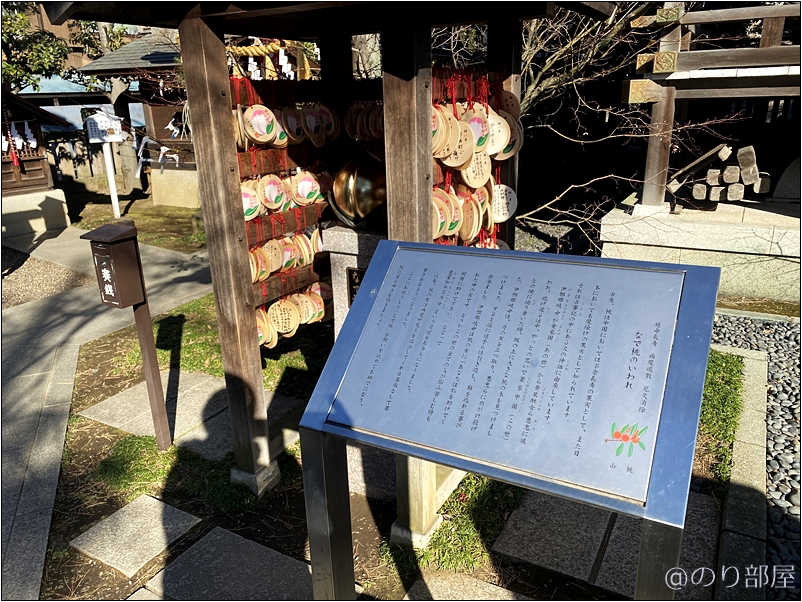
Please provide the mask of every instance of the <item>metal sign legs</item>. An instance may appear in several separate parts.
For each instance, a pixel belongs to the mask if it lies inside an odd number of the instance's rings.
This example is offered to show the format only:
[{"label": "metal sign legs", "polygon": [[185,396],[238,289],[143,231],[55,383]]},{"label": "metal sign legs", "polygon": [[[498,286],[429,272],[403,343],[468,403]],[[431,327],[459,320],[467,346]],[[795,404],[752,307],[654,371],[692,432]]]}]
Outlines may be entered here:
[{"label": "metal sign legs", "polygon": [[[301,427],[300,434],[303,457],[303,476],[314,595],[316,600],[355,600],[354,569],[346,449],[346,439],[326,433]],[[666,583],[667,570],[678,566],[683,529],[645,519],[642,525],[635,599],[672,600],[675,592]]]},{"label": "metal sign legs", "polygon": [[346,448],[345,439],[336,436],[300,427],[300,436],[303,459],[303,477],[314,596],[316,600],[355,600],[354,570]]}]

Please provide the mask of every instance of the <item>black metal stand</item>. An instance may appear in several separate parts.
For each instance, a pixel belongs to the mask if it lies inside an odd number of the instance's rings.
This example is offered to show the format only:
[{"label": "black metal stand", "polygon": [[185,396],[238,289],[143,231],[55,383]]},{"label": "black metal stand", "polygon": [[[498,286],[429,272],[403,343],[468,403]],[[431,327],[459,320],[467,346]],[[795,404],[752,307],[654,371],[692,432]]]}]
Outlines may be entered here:
[{"label": "black metal stand", "polygon": [[316,600],[355,600],[353,549],[351,527],[346,448],[345,440],[339,437],[300,427],[301,446],[303,450],[303,477],[314,596]]}]

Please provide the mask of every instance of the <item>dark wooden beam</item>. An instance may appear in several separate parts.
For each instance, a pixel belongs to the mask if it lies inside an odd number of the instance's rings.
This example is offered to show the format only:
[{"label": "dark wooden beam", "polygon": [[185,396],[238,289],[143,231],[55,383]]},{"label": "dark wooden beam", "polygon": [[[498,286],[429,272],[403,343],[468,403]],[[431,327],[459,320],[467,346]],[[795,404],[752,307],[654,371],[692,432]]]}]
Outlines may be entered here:
[{"label": "dark wooden beam", "polygon": [[[488,23],[488,63],[491,70],[508,74],[503,84],[503,88],[515,94],[520,100],[521,94],[522,20],[501,16],[495,16]],[[500,163],[501,170],[501,183],[509,186],[517,192],[518,186],[518,154]],[[507,243],[512,250],[515,245],[515,231],[516,217],[514,214],[506,221],[499,224],[499,237]]]},{"label": "dark wooden beam", "polygon": [[793,4],[772,6],[760,6],[691,12],[684,14],[680,20],[680,24],[692,24],[715,23],[781,17],[800,17],[800,6],[798,2]]},{"label": "dark wooden beam", "polygon": [[75,12],[77,7],[75,5],[80,3],[70,2],[45,2],[43,3],[49,21],[54,25],[63,25],[71,16]]},{"label": "dark wooden beam", "polygon": [[354,2],[300,2],[282,3],[282,5],[265,8],[250,9],[246,8],[237,8],[233,10],[214,14],[204,15],[204,18],[211,17],[219,17],[224,21],[229,22],[244,19],[248,19],[261,17],[295,15],[300,13],[305,18],[310,12],[334,8],[349,9],[360,10],[359,5],[369,4],[365,1],[356,1]]},{"label": "dark wooden beam", "polygon": [[746,67],[774,66],[779,65],[800,65],[800,46],[781,46],[779,47],[751,48],[744,48],[680,52],[677,57],[675,72],[711,68]]},{"label": "dark wooden beam", "polygon": [[236,466],[242,473],[253,475],[253,482],[259,484],[258,474],[277,470],[270,455],[266,405],[263,390],[263,378],[256,326],[253,288],[251,281],[245,225],[241,206],[240,180],[231,114],[231,100],[227,63],[223,42],[202,19],[185,19],[179,27],[188,100],[193,111],[193,138],[198,170],[198,183],[207,241],[232,428]]},{"label": "dark wooden beam", "polygon": [[389,239],[414,242],[432,242],[432,209],[431,198],[432,176],[431,106],[432,86],[431,61],[431,27],[418,21],[406,19],[397,21],[382,32],[383,95],[385,128],[385,155],[387,190],[388,234]]},{"label": "dark wooden beam", "polygon": [[719,88],[697,89],[677,89],[674,97],[678,100],[701,99],[728,98],[750,98],[767,97],[771,98],[794,97],[800,97],[800,86],[786,86],[782,87],[760,87],[738,88]]},{"label": "dark wooden beam", "polygon": [[652,106],[650,132],[647,149],[647,158],[644,173],[643,205],[661,206],[665,200],[665,196],[674,116],[675,102],[675,89],[671,87],[663,87],[661,100]]},{"label": "dark wooden beam", "polygon": [[598,20],[605,20],[612,16],[616,11],[616,3],[612,2],[581,2],[568,1],[564,2],[556,2],[557,5],[565,9],[573,11]]}]

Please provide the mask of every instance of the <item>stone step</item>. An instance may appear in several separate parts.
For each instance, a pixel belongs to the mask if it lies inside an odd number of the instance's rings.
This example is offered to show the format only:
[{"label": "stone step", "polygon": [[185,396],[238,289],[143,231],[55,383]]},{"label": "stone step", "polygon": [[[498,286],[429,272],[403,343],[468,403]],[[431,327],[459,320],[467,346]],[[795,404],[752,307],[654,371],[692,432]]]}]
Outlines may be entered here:
[{"label": "stone step", "polygon": [[307,564],[237,535],[217,526],[146,584],[149,591],[160,597],[177,600],[313,600],[311,573]]},{"label": "stone step", "polygon": [[200,519],[149,496],[142,495],[70,542],[71,545],[85,554],[121,572],[130,579],[150,561],[161,553],[171,544],[188,532]]}]

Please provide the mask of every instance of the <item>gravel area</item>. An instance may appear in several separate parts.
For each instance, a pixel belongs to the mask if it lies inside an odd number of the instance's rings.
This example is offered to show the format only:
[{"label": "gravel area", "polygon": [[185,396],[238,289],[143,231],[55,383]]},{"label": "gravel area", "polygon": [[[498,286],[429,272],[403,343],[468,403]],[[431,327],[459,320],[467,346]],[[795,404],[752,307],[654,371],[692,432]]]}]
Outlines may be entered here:
[{"label": "gravel area", "polygon": [[[771,321],[763,319],[718,315],[714,328],[712,342],[740,348],[762,350],[768,353],[767,413],[766,418],[767,431],[766,454],[767,488],[767,562],[768,568],[767,598],[771,600],[800,599],[800,390],[800,325],[785,321]],[[794,585],[789,588],[771,588],[776,566],[793,567]]]},{"label": "gravel area", "polygon": [[95,281],[94,277],[76,272],[49,262],[35,259],[26,254],[7,247],[2,246],[2,310],[18,305],[53,295],[77,287],[89,284]]},{"label": "gravel area", "polygon": [[516,227],[515,236],[515,249],[518,250],[534,252],[542,252],[555,244],[555,240],[561,239],[570,233],[572,227],[568,226],[558,225],[538,224],[530,230],[526,230]]}]

